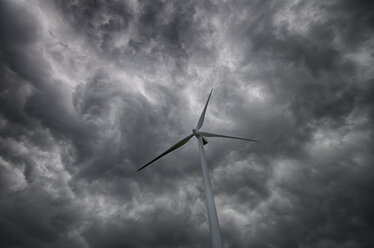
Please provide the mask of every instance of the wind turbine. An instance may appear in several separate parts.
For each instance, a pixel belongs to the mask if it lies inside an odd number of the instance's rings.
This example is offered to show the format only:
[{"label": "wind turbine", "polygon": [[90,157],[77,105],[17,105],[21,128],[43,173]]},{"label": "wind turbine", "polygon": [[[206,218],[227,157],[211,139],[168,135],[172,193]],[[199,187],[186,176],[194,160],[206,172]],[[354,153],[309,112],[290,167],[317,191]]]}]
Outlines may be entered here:
[{"label": "wind turbine", "polygon": [[203,179],[206,199],[207,205],[209,226],[211,238],[212,248],[222,248],[222,242],[221,240],[219,224],[217,216],[215,204],[211,186],[210,178],[208,170],[207,165],[204,147],[208,142],[206,137],[216,137],[236,139],[249,141],[258,142],[257,140],[238,137],[224,135],[200,131],[200,129],[203,125],[206,111],[212,92],[213,88],[210,93],[204,108],[202,112],[196,127],[192,131],[192,133],[175,144],[155,158],[137,170],[138,171],[143,169],[152,163],[169,153],[179,148],[185,144],[194,136],[197,138],[199,147],[201,163],[203,175]]}]

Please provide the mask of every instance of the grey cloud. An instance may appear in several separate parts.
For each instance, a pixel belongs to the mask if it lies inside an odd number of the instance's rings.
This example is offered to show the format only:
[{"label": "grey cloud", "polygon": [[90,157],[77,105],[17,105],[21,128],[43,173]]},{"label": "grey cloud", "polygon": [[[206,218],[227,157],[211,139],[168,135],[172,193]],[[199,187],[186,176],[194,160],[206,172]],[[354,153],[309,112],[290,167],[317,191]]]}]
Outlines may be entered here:
[{"label": "grey cloud", "polygon": [[66,15],[64,17],[76,28],[78,32],[82,32],[87,35],[88,39],[100,48],[105,50],[110,48],[111,44],[110,43],[113,37],[126,30],[132,17],[128,4],[124,1],[59,1],[57,4]]},{"label": "grey cloud", "polygon": [[132,1],[61,1],[47,5],[37,0],[31,9],[29,2],[2,1],[0,7],[0,210],[1,247],[209,247],[209,234],[198,153],[195,140],[138,174],[137,169],[190,132],[195,125],[209,90],[214,87],[204,126],[205,130],[259,139],[260,144],[210,138],[206,150],[225,247],[373,247],[373,222],[371,193],[373,188],[372,150],[373,92],[372,47],[373,7],[370,1],[295,2],[259,1],[208,2]]}]

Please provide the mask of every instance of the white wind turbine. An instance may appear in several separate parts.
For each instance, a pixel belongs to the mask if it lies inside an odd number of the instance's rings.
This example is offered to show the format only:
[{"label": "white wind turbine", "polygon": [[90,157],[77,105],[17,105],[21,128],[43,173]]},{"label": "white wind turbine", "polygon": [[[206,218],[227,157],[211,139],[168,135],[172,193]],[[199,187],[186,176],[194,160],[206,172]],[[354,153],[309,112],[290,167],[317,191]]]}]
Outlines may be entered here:
[{"label": "white wind turbine", "polygon": [[250,139],[223,135],[200,131],[199,130],[203,124],[206,111],[210,97],[212,93],[212,89],[208,98],[197,125],[192,131],[192,133],[175,144],[154,159],[149,162],[142,167],[137,170],[138,171],[143,169],[155,161],[159,159],[169,153],[177,149],[185,144],[194,136],[197,138],[199,146],[200,156],[203,175],[204,186],[206,198],[208,214],[209,226],[211,238],[212,248],[222,248],[222,244],[218,220],[216,210],[214,199],[212,192],[210,178],[207,166],[206,158],[204,148],[203,146],[208,143],[206,137],[216,137],[237,139],[249,141],[258,142],[257,140]]}]

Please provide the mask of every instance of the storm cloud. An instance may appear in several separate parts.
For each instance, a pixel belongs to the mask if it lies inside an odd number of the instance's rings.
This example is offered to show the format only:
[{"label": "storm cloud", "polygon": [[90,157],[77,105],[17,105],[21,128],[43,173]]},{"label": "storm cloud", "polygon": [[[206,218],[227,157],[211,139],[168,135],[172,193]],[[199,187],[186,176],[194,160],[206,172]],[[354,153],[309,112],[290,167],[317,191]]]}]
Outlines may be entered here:
[{"label": "storm cloud", "polygon": [[206,150],[224,246],[229,247],[282,247],[353,248],[374,247],[374,201],[373,132],[374,110],[374,5],[372,1],[359,0],[309,1],[304,0],[198,1],[88,0],[46,1],[4,0],[0,4],[0,247],[210,247],[210,239],[197,143],[195,139],[140,172],[136,170],[189,133],[196,124],[210,90],[214,88],[203,129],[220,133],[258,139],[259,143],[210,138]]}]

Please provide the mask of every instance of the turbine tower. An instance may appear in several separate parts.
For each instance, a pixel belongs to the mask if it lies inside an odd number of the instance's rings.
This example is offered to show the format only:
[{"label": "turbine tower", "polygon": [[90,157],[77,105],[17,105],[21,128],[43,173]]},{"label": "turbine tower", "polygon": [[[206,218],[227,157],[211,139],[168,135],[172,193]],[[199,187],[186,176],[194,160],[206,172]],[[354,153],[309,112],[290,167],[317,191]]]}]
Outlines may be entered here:
[{"label": "turbine tower", "polygon": [[199,119],[197,126],[192,131],[192,133],[175,144],[155,158],[137,170],[138,171],[143,169],[152,163],[169,153],[179,148],[185,144],[194,136],[197,138],[200,153],[200,157],[203,175],[203,179],[206,199],[206,203],[208,212],[208,216],[209,226],[211,238],[211,243],[213,248],[223,248],[221,238],[219,224],[217,216],[215,204],[211,186],[210,178],[208,170],[207,165],[204,147],[208,142],[206,137],[216,137],[236,139],[249,141],[258,142],[257,140],[238,137],[224,135],[200,131],[200,129],[203,125],[206,111],[212,93],[212,89],[208,97],[207,101]]}]

